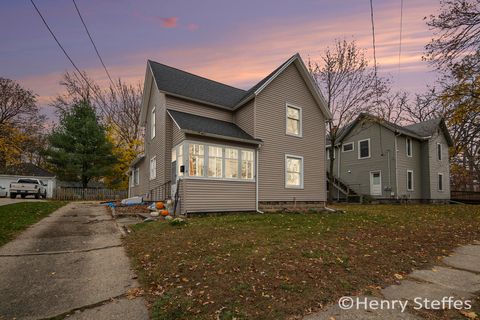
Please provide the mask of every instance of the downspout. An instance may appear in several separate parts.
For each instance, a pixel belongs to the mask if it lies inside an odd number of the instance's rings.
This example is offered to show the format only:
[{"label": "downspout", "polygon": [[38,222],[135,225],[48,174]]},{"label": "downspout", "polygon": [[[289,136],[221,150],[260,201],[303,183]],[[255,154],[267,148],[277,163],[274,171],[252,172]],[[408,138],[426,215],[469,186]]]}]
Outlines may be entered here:
[{"label": "downspout", "polygon": [[[387,150],[387,160],[388,176],[388,185],[390,189],[392,188],[391,183],[391,159],[390,155],[391,151],[389,150]],[[391,193],[391,189],[390,192]],[[391,198],[391,194],[390,195]]]},{"label": "downspout", "polygon": [[265,212],[260,211],[259,208],[259,176],[258,172],[259,162],[259,150],[260,146],[258,146],[256,150],[255,165],[255,171],[256,197],[256,212],[259,213],[263,214]]},{"label": "downspout", "polygon": [[[340,147],[338,149],[338,153],[337,170],[337,176],[339,180],[340,178],[340,172],[341,154],[342,145],[340,143]],[[337,201],[340,201],[340,191],[337,187]],[[347,196],[348,198],[348,195]]]}]

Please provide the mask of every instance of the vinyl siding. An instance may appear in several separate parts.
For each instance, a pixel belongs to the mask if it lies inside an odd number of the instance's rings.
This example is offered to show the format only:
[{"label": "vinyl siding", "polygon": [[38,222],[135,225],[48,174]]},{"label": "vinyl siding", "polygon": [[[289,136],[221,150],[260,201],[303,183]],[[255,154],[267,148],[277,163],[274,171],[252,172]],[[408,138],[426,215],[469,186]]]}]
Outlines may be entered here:
[{"label": "vinyl siding", "polygon": [[254,111],[255,101],[253,98],[252,100],[242,107],[236,111],[236,112],[234,116],[234,120],[237,125],[246,132],[252,136],[256,135],[255,134],[254,129]]},{"label": "vinyl siding", "polygon": [[175,146],[184,140],[185,140],[185,134],[177,127],[175,123],[173,123],[172,128],[172,146]]},{"label": "vinyl siding", "polygon": [[170,109],[193,114],[196,115],[207,117],[224,121],[233,122],[233,113],[230,111],[221,109],[182,99],[166,95],[166,103],[167,109]]},{"label": "vinyl siding", "polygon": [[[326,201],[325,144],[325,118],[307,87],[296,66],[292,64],[263,90],[255,99],[255,137],[263,140],[264,144],[259,150],[259,201]],[[304,157],[304,189],[285,188],[285,154],[300,156]],[[302,108],[303,122],[303,137],[297,137],[286,135],[286,102]]]},{"label": "vinyl siding", "polygon": [[[383,198],[390,197],[392,192],[387,190],[390,189],[395,192],[395,174],[394,133],[374,122],[364,122],[352,130],[345,138],[343,144],[354,142],[354,151],[343,152],[337,147],[336,154],[336,158],[334,162],[334,175],[338,177],[355,191],[360,194],[370,194],[370,171],[380,171],[381,175],[382,195],[375,197]],[[370,158],[358,159],[358,142],[366,139],[370,139]],[[334,190],[334,198],[338,195]],[[327,168],[329,165],[329,160],[327,160]]]},{"label": "vinyl siding", "polygon": [[194,179],[184,178],[181,183],[183,186],[183,195],[182,212],[208,212],[237,211],[255,211],[255,182],[249,182],[224,181],[201,179]]},{"label": "vinyl siding", "polygon": [[[430,180],[425,182],[430,185],[430,195],[431,199],[450,199],[450,174],[449,159],[448,146],[447,142],[443,133],[442,133],[440,129],[438,133],[437,131],[428,142],[429,155],[430,167]],[[443,173],[443,191],[438,191],[438,173]],[[438,160],[437,153],[437,143],[442,143],[442,161]]]}]

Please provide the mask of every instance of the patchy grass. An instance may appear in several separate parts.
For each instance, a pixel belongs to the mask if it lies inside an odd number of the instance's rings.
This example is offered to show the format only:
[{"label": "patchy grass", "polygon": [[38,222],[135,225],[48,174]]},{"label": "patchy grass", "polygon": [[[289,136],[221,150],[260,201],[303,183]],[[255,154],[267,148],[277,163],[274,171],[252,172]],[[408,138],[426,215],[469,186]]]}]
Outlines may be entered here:
[{"label": "patchy grass", "polygon": [[152,309],[152,319],[210,319],[214,317],[221,319],[279,319],[303,315],[335,301],[339,296],[363,293],[375,294],[380,287],[395,282],[394,273],[407,274],[412,270],[436,262],[454,248],[480,238],[480,206],[454,205],[347,205],[339,207],[347,213],[271,214],[246,214],[191,218],[185,226],[174,226],[162,222],[135,225],[133,233],[125,239],[128,252],[132,258]]},{"label": "patchy grass", "polygon": [[0,206],[0,246],[10,241],[19,233],[25,229],[30,225],[35,223],[59,208],[65,205],[68,202],[58,201],[43,201],[41,202],[23,202]]}]

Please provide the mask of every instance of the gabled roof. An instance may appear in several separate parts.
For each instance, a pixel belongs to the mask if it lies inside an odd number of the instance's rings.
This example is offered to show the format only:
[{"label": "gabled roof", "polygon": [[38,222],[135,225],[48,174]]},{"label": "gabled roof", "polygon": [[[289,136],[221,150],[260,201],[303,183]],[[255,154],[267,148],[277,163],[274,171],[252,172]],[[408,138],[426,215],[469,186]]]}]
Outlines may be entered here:
[{"label": "gabled roof", "polygon": [[245,96],[246,91],[241,89],[230,86],[183,71],[163,64],[148,60],[149,64],[157,86],[159,90],[165,92],[187,98],[189,98],[215,105],[233,109],[238,102]]},{"label": "gabled roof", "polygon": [[179,129],[186,133],[207,136],[223,139],[243,142],[257,144],[261,144],[261,140],[254,138],[239,127],[233,123],[210,118],[168,109],[168,113]]},{"label": "gabled roof", "polygon": [[55,177],[55,174],[52,173],[31,163],[21,163],[21,164],[9,166],[4,169],[5,170],[0,171],[0,174],[5,175],[31,176],[38,177]]},{"label": "gabled roof", "polygon": [[[260,92],[290,65],[294,63],[298,68],[302,77],[317,103],[327,119],[331,119],[331,114],[327,107],[324,99],[305,66],[299,54],[297,53],[291,57],[272,72],[247,91],[189,73],[163,64],[148,60],[147,67],[147,72],[150,70],[157,87],[161,91],[171,95],[225,109],[234,110],[238,109]],[[149,89],[145,80],[145,91]]]},{"label": "gabled roof", "polygon": [[[435,131],[440,127],[443,131],[450,146],[454,144],[446,126],[442,118],[429,120],[411,125],[401,126],[367,113],[361,113],[356,119],[339,129],[337,136],[337,143],[341,142],[357,125],[363,121],[369,121],[377,123],[390,130],[396,133],[398,133],[421,140],[426,140],[430,138]],[[327,137],[327,145],[331,143],[329,137]]]},{"label": "gabled roof", "polygon": [[430,136],[434,135],[436,131],[440,128],[443,132],[447,141],[450,146],[453,146],[453,141],[443,118],[433,118],[435,119],[430,119],[422,122],[409,125],[405,126],[405,128],[410,130],[422,136]]}]

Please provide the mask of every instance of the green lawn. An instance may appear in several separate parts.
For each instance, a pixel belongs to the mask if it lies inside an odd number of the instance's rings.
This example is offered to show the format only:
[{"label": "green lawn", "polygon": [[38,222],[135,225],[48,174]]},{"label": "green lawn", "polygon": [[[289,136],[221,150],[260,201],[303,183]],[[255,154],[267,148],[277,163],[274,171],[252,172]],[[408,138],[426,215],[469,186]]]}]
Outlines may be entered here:
[{"label": "green lawn", "polygon": [[23,202],[0,206],[0,246],[10,241],[19,233],[28,227],[28,226],[37,222],[59,208],[65,205],[68,202],[58,201],[43,201],[41,202]]},{"label": "green lawn", "polygon": [[303,315],[335,301],[341,296],[363,293],[376,294],[380,288],[395,281],[395,274],[406,274],[414,269],[436,264],[455,247],[480,239],[480,206],[454,205],[347,205],[339,206],[346,213],[244,214],[191,218],[186,226],[173,226],[165,222],[138,224],[125,240],[128,253],[132,258],[151,309],[153,319],[209,319],[217,317],[221,319],[281,319]]}]

